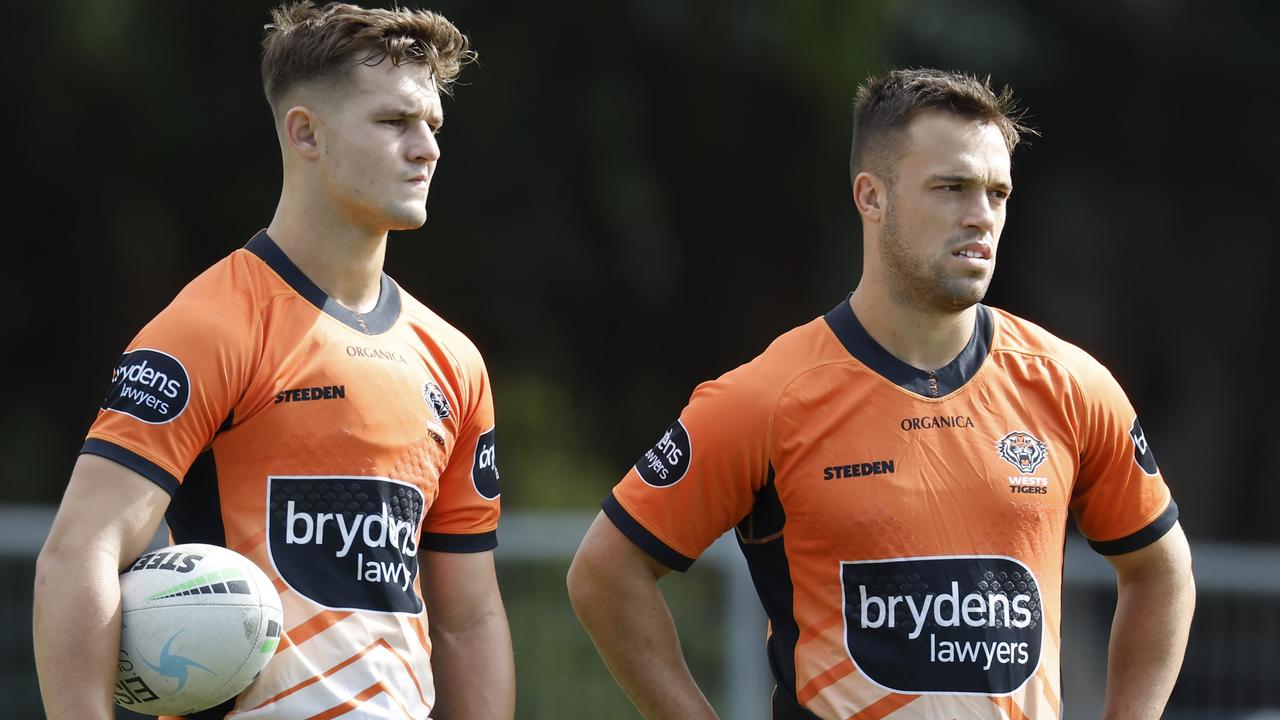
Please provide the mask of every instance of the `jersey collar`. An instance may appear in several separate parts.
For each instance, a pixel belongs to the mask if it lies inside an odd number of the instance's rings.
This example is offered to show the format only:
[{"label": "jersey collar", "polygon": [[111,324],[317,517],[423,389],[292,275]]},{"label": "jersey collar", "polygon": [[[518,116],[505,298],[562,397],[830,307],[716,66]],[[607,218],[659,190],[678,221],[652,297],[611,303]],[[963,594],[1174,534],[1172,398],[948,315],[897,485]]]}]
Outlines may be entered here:
[{"label": "jersey collar", "polygon": [[[940,397],[950,394],[965,384],[976,374],[989,353],[994,330],[990,309],[978,303],[974,331],[966,347],[947,365],[933,372],[918,369],[892,355],[870,336],[854,314],[847,296],[843,301],[825,315],[826,322],[849,353],[873,371],[906,390],[925,397]],[[936,384],[936,394],[931,385],[931,378]]]},{"label": "jersey collar", "polygon": [[387,331],[394,325],[399,316],[401,308],[399,289],[385,273],[381,274],[379,299],[373,310],[368,313],[357,313],[341,305],[329,297],[294,264],[272,239],[262,229],[244,247],[258,257],[273,270],[300,295],[320,310],[357,331],[365,334],[376,335]]}]

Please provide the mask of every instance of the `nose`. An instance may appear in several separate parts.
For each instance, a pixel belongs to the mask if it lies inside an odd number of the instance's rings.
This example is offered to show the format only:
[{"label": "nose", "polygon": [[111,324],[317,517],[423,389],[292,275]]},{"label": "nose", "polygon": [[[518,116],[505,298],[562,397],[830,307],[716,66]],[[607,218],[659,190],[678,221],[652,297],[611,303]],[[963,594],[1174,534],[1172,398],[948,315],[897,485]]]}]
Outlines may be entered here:
[{"label": "nose", "polygon": [[967,204],[965,215],[963,221],[965,227],[980,230],[986,233],[993,232],[999,223],[999,209],[995,207],[990,196],[985,192],[975,192],[976,199]]},{"label": "nose", "polygon": [[424,121],[416,122],[408,148],[410,155],[410,159],[415,162],[433,163],[439,160],[441,153],[437,139],[430,125]]}]

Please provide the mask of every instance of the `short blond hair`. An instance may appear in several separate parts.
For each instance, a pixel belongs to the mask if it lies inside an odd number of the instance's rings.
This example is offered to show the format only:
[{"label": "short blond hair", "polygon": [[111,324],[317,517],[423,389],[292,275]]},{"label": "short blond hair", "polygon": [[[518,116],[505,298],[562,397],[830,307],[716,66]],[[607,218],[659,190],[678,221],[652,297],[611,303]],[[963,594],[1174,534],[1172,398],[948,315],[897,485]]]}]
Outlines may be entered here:
[{"label": "short blond hair", "polygon": [[264,91],[274,113],[287,92],[299,84],[326,79],[341,80],[349,70],[358,65],[376,66],[389,59],[396,66],[408,63],[424,63],[429,65],[438,90],[447,94],[465,65],[476,60],[476,55],[470,48],[468,38],[443,16],[432,12],[399,8],[391,10],[369,9],[346,3],[330,3],[318,8],[308,0],[276,7],[271,13],[272,22],[265,27],[261,68]]}]

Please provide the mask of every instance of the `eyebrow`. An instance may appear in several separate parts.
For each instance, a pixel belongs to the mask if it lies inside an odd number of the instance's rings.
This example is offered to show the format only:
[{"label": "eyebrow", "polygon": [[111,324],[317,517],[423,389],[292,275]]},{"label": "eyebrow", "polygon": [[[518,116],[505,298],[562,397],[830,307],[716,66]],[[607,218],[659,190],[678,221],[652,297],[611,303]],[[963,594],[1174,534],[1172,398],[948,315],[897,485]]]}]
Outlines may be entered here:
[{"label": "eyebrow", "polygon": [[410,118],[425,117],[430,121],[434,121],[437,127],[442,126],[444,122],[444,115],[442,111],[437,112],[426,109],[421,110],[406,106],[397,105],[393,106],[384,106],[375,110],[374,115],[378,117]]},{"label": "eyebrow", "polygon": [[[976,175],[958,174],[943,174],[931,176],[930,180],[934,182],[940,182],[949,184],[972,185],[982,184]],[[1012,190],[1012,185],[1001,181],[997,181],[992,184],[993,187],[1007,192]]]}]

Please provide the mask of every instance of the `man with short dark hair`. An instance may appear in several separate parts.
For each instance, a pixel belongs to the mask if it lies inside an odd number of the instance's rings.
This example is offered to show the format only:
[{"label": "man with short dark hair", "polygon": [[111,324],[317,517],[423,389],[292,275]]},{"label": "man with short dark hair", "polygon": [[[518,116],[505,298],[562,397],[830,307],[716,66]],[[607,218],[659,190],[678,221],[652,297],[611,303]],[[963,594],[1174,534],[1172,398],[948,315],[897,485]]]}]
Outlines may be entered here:
[{"label": "man with short dark hair", "polygon": [[1117,569],[1119,597],[1110,645],[1105,719],[1159,719],[1178,672],[1195,599],[1189,552],[1174,505],[1132,407],[1109,372],[1085,353],[1021,318],[980,304],[990,281],[1012,186],[1009,158],[1024,129],[1011,97],[968,75],[907,69],[872,79],[858,93],[851,164],[853,199],[863,222],[863,274],[854,292],[825,315],[782,335],[754,360],[698,387],[678,419],[615,488],[582,543],[567,578],[574,607],[611,671],[645,718],[715,718],[688,670],[656,581],[672,569],[683,570],[724,531],[735,530],[769,621],[768,656],[776,682],[772,718],[1057,720],[1063,716],[1059,662],[1062,553],[1068,516]]},{"label": "man with short dark hair", "polygon": [[120,625],[119,572],[147,546],[164,514],[175,542],[203,542],[229,547],[259,564],[280,592],[285,623],[277,652],[253,684],[235,699],[190,718],[381,717],[503,719],[514,715],[514,674],[509,631],[492,564],[499,510],[492,393],[485,367],[476,346],[382,273],[388,232],[423,226],[428,189],[441,153],[435,136],[443,121],[441,97],[473,54],[463,33],[435,13],[301,2],[275,10],[264,44],[263,80],[282,150],[284,187],[271,225],[189,284],[130,344],[117,366],[37,565],[34,621],[37,665],[49,719],[110,719]]}]

